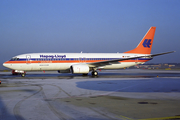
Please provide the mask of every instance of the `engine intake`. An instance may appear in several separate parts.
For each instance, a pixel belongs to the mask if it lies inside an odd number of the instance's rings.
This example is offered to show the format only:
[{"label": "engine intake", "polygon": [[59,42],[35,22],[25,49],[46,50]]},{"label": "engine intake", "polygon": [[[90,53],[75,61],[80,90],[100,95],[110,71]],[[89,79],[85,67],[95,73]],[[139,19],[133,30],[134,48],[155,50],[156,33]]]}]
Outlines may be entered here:
[{"label": "engine intake", "polygon": [[70,68],[72,73],[74,74],[75,73],[80,73],[85,74],[89,73],[89,66],[85,65],[75,64],[77,65],[72,65]]}]

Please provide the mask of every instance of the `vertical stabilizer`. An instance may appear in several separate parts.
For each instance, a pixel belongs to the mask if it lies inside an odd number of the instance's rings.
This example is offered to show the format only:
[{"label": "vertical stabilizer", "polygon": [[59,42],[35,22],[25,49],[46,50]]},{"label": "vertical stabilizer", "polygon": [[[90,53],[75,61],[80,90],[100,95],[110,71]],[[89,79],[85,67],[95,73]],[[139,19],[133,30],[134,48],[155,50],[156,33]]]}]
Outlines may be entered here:
[{"label": "vertical stabilizer", "polygon": [[150,54],[151,52],[151,50],[152,46],[155,33],[156,27],[151,27],[141,41],[135,49],[134,49],[123,53],[127,53],[140,54]]}]

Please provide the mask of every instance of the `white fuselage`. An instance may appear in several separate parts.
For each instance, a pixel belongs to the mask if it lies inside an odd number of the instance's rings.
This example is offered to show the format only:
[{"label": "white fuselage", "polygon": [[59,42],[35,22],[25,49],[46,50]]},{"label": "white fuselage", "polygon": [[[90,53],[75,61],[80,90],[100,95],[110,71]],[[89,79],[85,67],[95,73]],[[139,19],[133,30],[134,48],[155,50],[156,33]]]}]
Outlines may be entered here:
[{"label": "white fuselage", "polygon": [[[95,66],[90,65],[90,63],[93,63],[103,61],[107,61],[117,59],[141,56],[146,55],[144,54],[139,54],[111,53],[34,53],[30,54],[24,54],[13,57],[12,59],[8,61],[3,64],[4,66],[10,68],[10,69],[28,71],[48,70],[67,70],[71,68],[69,67],[75,64],[85,64],[89,66],[90,68]],[[128,60],[122,61],[116,64],[113,64],[102,66],[97,67],[97,69],[118,69],[126,67],[135,66],[133,65],[141,64],[150,60],[150,58],[137,58],[139,59]]]}]

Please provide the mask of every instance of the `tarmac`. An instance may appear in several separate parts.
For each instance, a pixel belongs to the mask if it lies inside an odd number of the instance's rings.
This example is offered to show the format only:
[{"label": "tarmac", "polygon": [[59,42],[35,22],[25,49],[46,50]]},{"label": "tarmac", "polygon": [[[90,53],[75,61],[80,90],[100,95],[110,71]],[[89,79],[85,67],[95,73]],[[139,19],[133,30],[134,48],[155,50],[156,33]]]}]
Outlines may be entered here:
[{"label": "tarmac", "polygon": [[0,120],[71,120],[140,120],[176,120],[180,119],[180,71],[152,70],[146,70],[129,69],[125,70],[112,70],[100,71],[97,77],[68,74],[60,74],[55,71],[53,72],[28,72],[24,78],[19,75],[12,76],[10,72],[0,72]]}]

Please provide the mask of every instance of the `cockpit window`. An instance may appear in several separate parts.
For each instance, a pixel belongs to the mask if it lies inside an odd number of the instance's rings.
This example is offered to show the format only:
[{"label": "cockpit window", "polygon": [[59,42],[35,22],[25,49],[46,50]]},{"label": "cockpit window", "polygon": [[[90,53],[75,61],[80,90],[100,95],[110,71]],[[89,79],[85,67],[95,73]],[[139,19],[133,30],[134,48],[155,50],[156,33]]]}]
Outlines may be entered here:
[{"label": "cockpit window", "polygon": [[10,60],[17,61],[20,59],[16,57],[15,57]]}]

